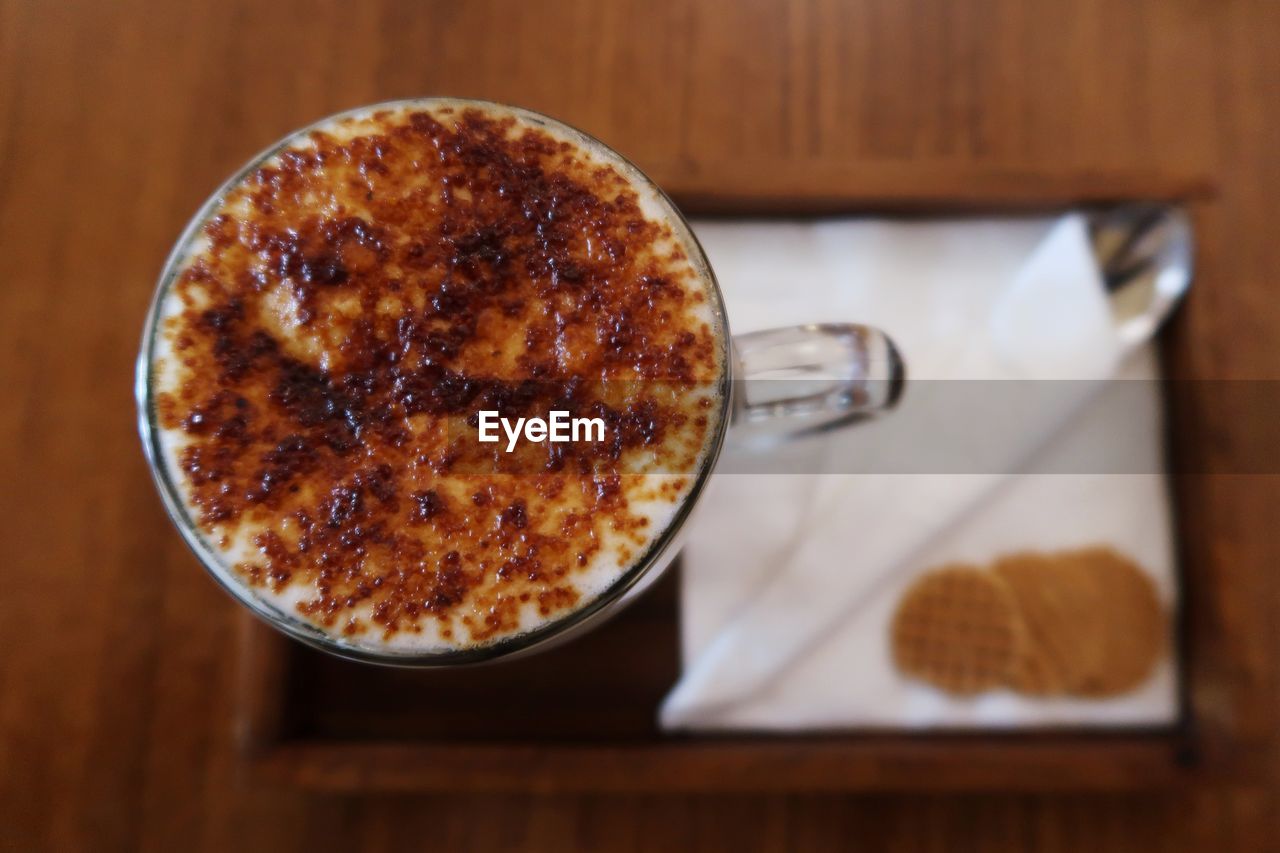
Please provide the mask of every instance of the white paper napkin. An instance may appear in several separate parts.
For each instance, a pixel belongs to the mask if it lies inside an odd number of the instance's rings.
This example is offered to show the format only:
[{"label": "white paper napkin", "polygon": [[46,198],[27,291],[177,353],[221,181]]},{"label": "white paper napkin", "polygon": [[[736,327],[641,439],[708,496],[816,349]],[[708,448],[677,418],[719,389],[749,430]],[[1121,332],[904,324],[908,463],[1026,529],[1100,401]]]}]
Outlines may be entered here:
[{"label": "white paper napkin", "polygon": [[[898,596],[914,576],[933,565],[958,559],[984,561],[1006,551],[1110,542],[1151,571],[1168,605],[1174,597],[1167,490],[1162,474],[1064,474],[1080,454],[1104,446],[1133,471],[1160,471],[1159,399],[1154,382],[1138,382],[1121,394],[1097,393],[1106,377],[1153,379],[1158,371],[1152,351],[1124,352],[1117,338],[1081,216],[1071,215],[1055,220],[996,220],[925,223],[842,221],[813,224],[695,224],[725,292],[732,328],[738,332],[813,320],[866,322],[887,330],[905,354],[912,380],[1072,379],[997,420],[1000,434],[976,447],[967,474],[718,474],[695,517],[685,550],[682,598],[683,676],[662,707],[661,722],[667,728],[774,729],[905,726],[1145,724],[1169,721],[1177,711],[1173,668],[1167,662],[1141,690],[1109,700],[1033,699],[1001,690],[963,701],[900,678],[888,660],[887,625]],[[912,395],[909,390],[897,412],[808,445],[801,451],[828,459],[826,470],[848,470],[841,459],[876,459],[924,447],[958,415],[939,395]],[[734,471],[732,456],[720,468]]]}]

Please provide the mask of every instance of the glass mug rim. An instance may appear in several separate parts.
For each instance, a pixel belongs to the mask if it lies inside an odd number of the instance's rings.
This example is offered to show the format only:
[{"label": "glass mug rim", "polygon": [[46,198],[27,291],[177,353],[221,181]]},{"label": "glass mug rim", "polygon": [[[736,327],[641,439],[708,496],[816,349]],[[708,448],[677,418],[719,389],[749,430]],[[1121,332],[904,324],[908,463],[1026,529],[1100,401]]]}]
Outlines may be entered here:
[{"label": "glass mug rim", "polygon": [[[733,409],[733,375],[738,370],[723,295],[707,256],[686,218],[667,194],[628,158],[594,136],[540,112],[481,99],[442,97],[422,97],[384,101],[331,114],[291,132],[259,152],[217,187],[187,223],[162,267],[146,318],[135,373],[135,397],[138,409],[138,428],[150,471],[169,518],[209,576],[237,601],[274,628],[311,647],[349,660],[403,668],[440,668],[506,660],[546,648],[601,623],[629,593],[654,580],[670,565],[686,522],[702,495],[723,449]],[[695,271],[709,286],[722,366],[719,386],[720,410],[714,433],[705,447],[694,482],[666,526],[632,565],[589,603],[532,629],[481,645],[429,651],[380,650],[347,642],[258,596],[215,551],[190,514],[186,500],[164,458],[156,409],[152,367],[166,298],[174,284],[193,241],[224,197],[260,166],[312,133],[341,120],[384,110],[421,108],[432,109],[450,105],[470,106],[513,115],[536,126],[550,127],[621,167],[632,182],[651,190],[690,255]]]}]

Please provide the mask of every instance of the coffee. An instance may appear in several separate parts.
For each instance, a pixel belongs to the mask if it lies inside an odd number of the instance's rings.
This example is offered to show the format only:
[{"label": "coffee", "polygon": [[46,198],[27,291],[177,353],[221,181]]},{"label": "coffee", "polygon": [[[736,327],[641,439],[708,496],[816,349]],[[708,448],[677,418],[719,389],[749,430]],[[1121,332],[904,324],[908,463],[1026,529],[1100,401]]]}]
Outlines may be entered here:
[{"label": "coffee", "polygon": [[[471,102],[426,101],[376,108],[332,120],[289,142],[245,173],[212,202],[179,253],[160,301],[149,353],[147,403],[156,425],[158,468],[180,496],[182,512],[227,577],[264,603],[350,646],[377,651],[428,653],[488,645],[540,628],[590,605],[643,564],[697,486],[724,428],[727,345],[714,283],[677,212],[636,170],[596,142],[534,114]],[[483,430],[500,422],[513,438],[492,442]]]}]

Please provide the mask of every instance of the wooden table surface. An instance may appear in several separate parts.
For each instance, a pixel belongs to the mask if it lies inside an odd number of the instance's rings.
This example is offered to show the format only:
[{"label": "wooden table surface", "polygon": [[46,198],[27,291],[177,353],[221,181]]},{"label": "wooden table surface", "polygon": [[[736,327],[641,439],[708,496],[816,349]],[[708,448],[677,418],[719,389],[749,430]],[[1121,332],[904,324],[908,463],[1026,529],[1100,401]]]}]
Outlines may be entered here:
[{"label": "wooden table surface", "polygon": [[[1,0],[0,9],[0,384],[2,590],[0,604],[0,849],[280,850],[665,849],[1126,850],[1236,850],[1280,848],[1280,478],[1212,475],[1199,480],[1196,517],[1208,579],[1188,590],[1224,659],[1191,659],[1190,667],[1224,669],[1224,694],[1201,699],[1224,710],[1259,771],[1245,778],[1212,776],[1175,791],[1144,795],[857,797],[342,797],[289,790],[248,774],[233,744],[236,606],[203,575],[165,519],[136,442],[131,382],[140,326],[160,263],[189,215],[220,180],[270,140],[331,111],[393,97],[435,93],[483,97],[530,106],[578,125],[620,148],[660,181],[693,198],[811,191],[834,176],[867,182],[869,199],[891,183],[944,199],[957,175],[1017,200],[1020,188],[1138,175],[1210,189],[1197,209],[1201,278],[1175,332],[1188,337],[1185,374],[1205,378],[1280,378],[1280,207],[1280,3],[1174,0],[1061,2],[918,0],[774,2],[315,2],[244,0],[170,3]],[[1230,412],[1206,412],[1207,439],[1226,451],[1250,433]]]}]

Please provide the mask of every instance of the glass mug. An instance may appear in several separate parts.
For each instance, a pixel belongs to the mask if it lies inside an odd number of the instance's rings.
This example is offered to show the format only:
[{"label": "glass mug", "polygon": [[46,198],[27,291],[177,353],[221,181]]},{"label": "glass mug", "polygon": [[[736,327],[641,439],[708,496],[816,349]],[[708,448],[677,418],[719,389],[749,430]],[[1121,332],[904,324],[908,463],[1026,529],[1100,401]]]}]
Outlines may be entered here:
[{"label": "glass mug", "polygon": [[[295,132],[260,153],[222,185],[191,219],[164,265],[145,324],[135,383],[141,439],[150,468],[169,516],[205,569],[227,592],[276,629],[324,652],[364,662],[409,667],[442,667],[510,659],[551,647],[590,630],[621,610],[658,579],[673,562],[693,511],[728,440],[750,453],[766,453],[786,441],[843,426],[893,407],[905,382],[905,365],[888,335],[863,325],[827,323],[787,327],[730,336],[724,301],[713,272],[687,221],[669,198],[631,162],[592,136],[536,112],[478,100],[430,98],[386,102],[333,115]],[[192,518],[180,488],[161,451],[152,367],[165,298],[177,279],[188,248],[226,193],[281,151],[332,122],[382,109],[414,108],[431,109],[446,105],[509,113],[530,124],[555,130],[610,163],[634,183],[652,188],[664,219],[692,252],[691,263],[705,283],[721,337],[719,343],[726,370],[718,396],[720,416],[693,483],[668,525],[638,560],[595,599],[533,629],[482,645],[429,651],[376,649],[346,641],[259,597],[218,555]]]}]

